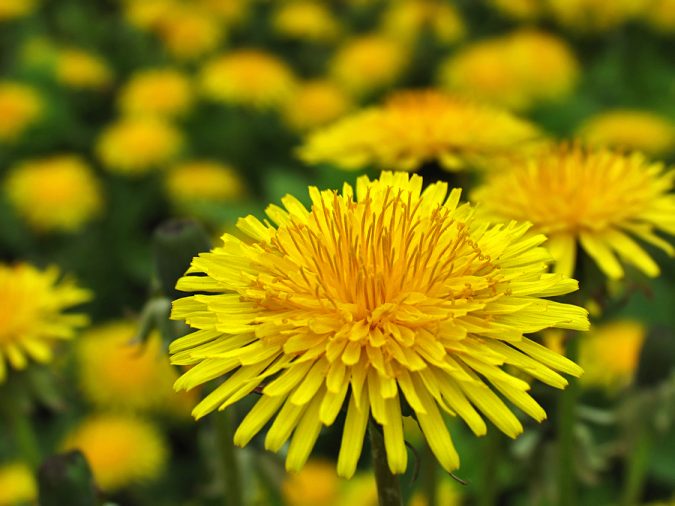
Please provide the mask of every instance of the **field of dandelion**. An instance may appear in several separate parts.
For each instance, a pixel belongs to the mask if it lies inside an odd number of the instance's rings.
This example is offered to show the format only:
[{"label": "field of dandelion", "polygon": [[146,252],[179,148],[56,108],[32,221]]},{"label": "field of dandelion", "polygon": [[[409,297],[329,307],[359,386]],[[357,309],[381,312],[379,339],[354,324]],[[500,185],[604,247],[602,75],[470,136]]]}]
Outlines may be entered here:
[{"label": "field of dandelion", "polygon": [[675,505],[675,170],[675,0],[0,0],[0,505],[238,506]]}]

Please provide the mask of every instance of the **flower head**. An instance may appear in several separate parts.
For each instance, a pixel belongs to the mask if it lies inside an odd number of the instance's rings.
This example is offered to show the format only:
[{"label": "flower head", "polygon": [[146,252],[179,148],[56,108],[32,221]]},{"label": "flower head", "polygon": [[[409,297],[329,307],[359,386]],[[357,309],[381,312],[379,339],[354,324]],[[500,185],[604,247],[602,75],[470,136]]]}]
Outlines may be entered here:
[{"label": "flower head", "polygon": [[333,40],[340,34],[340,26],[337,21],[337,17],[323,3],[312,0],[295,0],[291,2],[282,3],[278,6],[273,16],[272,21],[275,30],[280,34],[290,38],[315,42],[328,42]]},{"label": "flower head", "polygon": [[32,14],[35,10],[38,4],[38,0],[4,0],[0,5],[0,21],[10,20],[26,16]]},{"label": "flower head", "polygon": [[41,271],[28,264],[20,264],[13,266],[0,264],[0,383],[5,380],[7,373],[7,365],[18,370],[26,368],[30,360],[42,363],[51,361],[54,347],[58,342],[74,338],[76,331],[88,322],[84,314],[67,314],[66,310],[90,299],[90,293],[76,286],[73,281],[66,279],[59,281],[59,272],[55,267]]},{"label": "flower head", "polygon": [[359,178],[355,190],[346,184],[341,193],[310,188],[311,211],[290,195],[282,199],[285,209],[272,205],[266,211],[273,225],[250,216],[239,221],[239,229],[254,241],[251,245],[225,233],[223,245],[194,259],[188,275],[179,280],[177,289],[202,293],[175,301],[171,318],[184,320],[197,331],[171,343],[174,363],[194,366],[177,381],[176,388],[187,389],[230,373],[227,379],[195,407],[193,414],[197,419],[216,409],[224,409],[259,388],[261,396],[235,432],[235,444],[244,446],[274,417],[264,443],[267,449],[277,452],[292,435],[285,466],[292,471],[303,467],[323,426],[331,426],[342,409],[347,413],[337,467],[340,476],[353,476],[360,453],[369,416],[382,426],[389,465],[394,473],[404,473],[407,463],[401,414],[403,397],[415,412],[425,438],[442,466],[449,472],[460,465],[440,410],[462,417],[478,436],[487,430],[479,411],[512,438],[522,431],[521,423],[488,384],[536,420],[545,418],[544,410],[527,394],[529,385],[506,372],[501,366],[508,363],[555,387],[564,388],[566,380],[553,370],[579,375],[581,368],[522,335],[549,327],[584,329],[589,325],[583,308],[542,299],[576,290],[576,281],[545,272],[548,253],[538,245],[546,238],[526,235],[529,225],[513,223],[492,227],[474,217],[470,205],[458,205],[460,189],[448,193],[446,183],[436,183],[423,190],[420,176],[386,172],[377,181]]},{"label": "flower head", "polygon": [[39,231],[55,231],[74,232],[79,230],[100,212],[103,204],[100,187],[89,166],[77,155],[59,155],[46,158],[27,161],[20,164],[11,171],[6,181],[5,188],[10,201],[31,227]]},{"label": "flower head", "polygon": [[510,34],[481,41],[468,46],[450,57],[446,62],[441,64],[439,79],[443,88],[517,110],[526,109],[539,102],[552,101],[563,98],[571,92],[578,78],[579,65],[571,50],[562,39],[550,34],[529,30],[522,30]]},{"label": "flower head", "polygon": [[289,126],[295,130],[301,131],[322,126],[344,115],[352,106],[352,100],[345,91],[335,83],[329,80],[315,80],[304,83],[298,87],[292,97],[286,104],[284,108],[284,117]]},{"label": "flower head", "polygon": [[38,489],[35,477],[28,465],[19,462],[15,463],[3,464],[0,468],[0,506],[14,506],[18,504],[33,503],[37,498]]},{"label": "flower head", "polygon": [[629,150],[637,150],[653,156],[666,155],[675,148],[675,125],[666,118],[650,112],[637,110],[612,110],[594,116],[587,120],[579,129],[579,137],[586,143],[592,146],[607,147]]},{"label": "flower head", "polygon": [[496,158],[505,156],[536,147],[542,136],[535,126],[504,111],[433,91],[412,91],[395,93],[383,106],[369,108],[346,117],[309,135],[299,152],[302,159],[310,163],[328,162],[344,169],[358,169],[370,165],[401,170],[417,170],[426,162],[436,161],[446,170],[459,170],[470,164],[483,164]]},{"label": "flower head", "polygon": [[86,457],[92,469],[96,483],[106,492],[112,492],[136,483],[149,481],[158,477],[166,465],[168,450],[163,436],[154,425],[134,416],[102,414],[87,419],[73,430],[64,440],[63,450],[79,449]]},{"label": "flower head", "polygon": [[165,165],[171,161],[179,152],[183,143],[182,133],[163,118],[148,116],[135,116],[121,119],[106,128],[99,138],[97,146],[98,155],[104,165],[112,171],[127,174],[140,174]]},{"label": "flower head", "polygon": [[452,4],[437,0],[410,0],[399,2],[391,2],[383,17],[382,26],[384,32],[413,43],[422,33],[429,32],[440,42],[447,44],[456,42],[464,37],[466,29],[458,11]]},{"label": "flower head", "polygon": [[338,496],[340,484],[335,474],[334,466],[330,461],[314,459],[309,461],[301,471],[288,476],[282,485],[282,492],[286,506],[314,506],[318,505],[327,506],[334,505]]},{"label": "flower head", "polygon": [[74,88],[91,89],[101,89],[108,85],[112,77],[112,72],[107,63],[98,56],[81,49],[75,48],[62,49],[56,53],[56,77],[59,82],[66,86]]},{"label": "flower head", "polygon": [[16,140],[27,128],[38,120],[43,110],[43,103],[39,94],[32,87],[16,82],[4,81],[0,81],[0,116],[2,120],[0,123],[0,143]]},{"label": "flower head", "polygon": [[597,32],[610,30],[627,22],[639,16],[642,12],[650,9],[652,4],[651,0],[616,0],[609,2],[602,0],[545,0],[547,10],[557,22],[571,29],[578,31]]},{"label": "flower head", "polygon": [[202,201],[211,202],[218,202],[241,199],[245,192],[245,185],[239,174],[230,166],[217,162],[201,160],[180,163],[169,170],[166,176],[166,191],[171,201],[180,206]]},{"label": "flower head", "polygon": [[201,86],[205,95],[212,99],[229,104],[233,104],[263,108],[276,108],[283,104],[292,94],[296,83],[292,71],[284,62],[273,55],[262,51],[251,49],[241,49],[218,57],[206,63],[201,72]]},{"label": "flower head", "polygon": [[560,147],[540,154],[529,161],[519,162],[506,170],[490,174],[486,183],[474,193],[473,199],[479,202],[484,213],[494,220],[529,220],[536,231],[546,234],[549,239],[547,245],[556,261],[556,271],[570,275],[575,267],[577,241],[611,279],[623,277],[624,270],[615,255],[650,276],[659,275],[659,267],[632,237],[636,237],[660,248],[672,255],[674,251],[671,245],[653,233],[658,230],[675,235],[675,196],[671,192],[675,171],[664,172],[662,163],[650,163],[640,154],[622,155],[604,149],[589,151],[578,148]]},{"label": "flower head", "polygon": [[191,107],[193,99],[191,83],[186,75],[177,70],[166,68],[168,69],[151,69],[136,73],[120,92],[119,105],[122,112],[131,115],[154,115],[175,116],[183,114]]},{"label": "flower head", "polygon": [[187,3],[172,3],[162,10],[158,17],[156,28],[159,36],[169,53],[176,58],[182,60],[194,60],[214,51],[218,46],[224,35],[223,27],[219,19],[206,10]]}]

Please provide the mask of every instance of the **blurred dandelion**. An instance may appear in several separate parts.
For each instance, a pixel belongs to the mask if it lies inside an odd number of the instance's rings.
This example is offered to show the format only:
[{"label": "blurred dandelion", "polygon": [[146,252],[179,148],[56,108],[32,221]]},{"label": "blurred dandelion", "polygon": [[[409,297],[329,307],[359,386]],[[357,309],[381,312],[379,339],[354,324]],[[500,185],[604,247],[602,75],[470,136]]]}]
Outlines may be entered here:
[{"label": "blurred dandelion", "polygon": [[0,466],[0,506],[14,506],[28,503],[33,504],[37,497],[38,489],[35,477],[28,465],[22,463],[17,462],[13,463],[6,463]]},{"label": "blurred dandelion", "polygon": [[223,245],[194,259],[188,274],[178,281],[178,290],[204,292],[175,301],[171,318],[184,320],[197,331],[171,343],[172,362],[193,367],[176,382],[177,389],[189,389],[232,372],[227,379],[195,407],[193,414],[197,419],[216,409],[225,409],[260,387],[262,395],[235,432],[234,442],[242,447],[274,417],[264,443],[268,450],[279,451],[293,433],[285,462],[288,470],[299,470],[307,460],[323,425],[330,426],[344,407],[347,413],[337,465],[338,474],[348,478],[354,475],[370,415],[382,428],[390,471],[402,474],[407,466],[401,407],[403,395],[414,412],[428,444],[441,465],[450,472],[460,464],[440,410],[462,417],[478,436],[488,430],[479,411],[511,438],[520,434],[523,425],[487,383],[533,418],[542,421],[546,412],[526,393],[530,386],[501,368],[507,363],[559,389],[568,383],[555,370],[579,376],[580,367],[522,335],[549,327],[588,329],[587,312],[580,307],[541,299],[577,290],[577,281],[545,272],[549,253],[539,246],[546,237],[527,235],[529,225],[514,223],[494,227],[476,218],[470,205],[459,205],[460,189],[447,192],[447,183],[434,183],[422,192],[422,177],[384,171],[379,180],[358,179],[355,190],[346,183],[341,194],[309,188],[313,205],[309,211],[291,195],[282,199],[285,209],[272,204],[266,212],[276,227],[250,216],[239,221],[240,230],[256,241],[251,245],[225,233]]},{"label": "blurred dandelion", "polygon": [[322,126],[341,117],[352,108],[352,101],[348,94],[337,84],[327,79],[319,79],[302,83],[296,90],[292,97],[286,104],[283,112],[286,123],[294,130],[303,131]]},{"label": "blurred dandelion", "polygon": [[411,0],[407,1],[395,1],[390,3],[382,18],[382,28],[383,32],[413,44],[422,34],[431,33],[439,41],[445,44],[454,43],[463,38],[466,32],[466,28],[460,14],[453,4],[436,0]]},{"label": "blurred dandelion", "polygon": [[193,102],[192,87],[188,76],[178,70],[170,68],[159,68],[141,71],[132,76],[120,92],[119,99],[119,106],[122,112],[129,115],[145,115],[180,116],[189,110]]},{"label": "blurred dandelion", "polygon": [[2,117],[0,124],[0,143],[13,141],[20,137],[28,127],[35,123],[41,117],[44,107],[43,102],[38,92],[32,87],[22,83],[10,81],[0,81],[0,117]]},{"label": "blurred dandelion", "polygon": [[33,13],[39,4],[38,0],[4,0],[0,5],[0,21],[9,20],[23,17]]},{"label": "blurred dandelion", "polygon": [[286,506],[328,506],[335,505],[339,492],[340,483],[335,473],[334,464],[329,461],[317,459],[312,459],[297,473],[289,475],[282,485],[282,492]]},{"label": "blurred dandelion", "polygon": [[112,78],[112,71],[105,61],[99,56],[78,48],[66,48],[56,52],[55,70],[57,81],[65,86],[78,89],[93,89],[95,90],[105,88],[110,82]]},{"label": "blurred dandelion", "polygon": [[289,38],[318,43],[333,41],[339,36],[341,29],[338,19],[322,2],[301,0],[280,3],[272,17],[272,25],[276,32]]}]

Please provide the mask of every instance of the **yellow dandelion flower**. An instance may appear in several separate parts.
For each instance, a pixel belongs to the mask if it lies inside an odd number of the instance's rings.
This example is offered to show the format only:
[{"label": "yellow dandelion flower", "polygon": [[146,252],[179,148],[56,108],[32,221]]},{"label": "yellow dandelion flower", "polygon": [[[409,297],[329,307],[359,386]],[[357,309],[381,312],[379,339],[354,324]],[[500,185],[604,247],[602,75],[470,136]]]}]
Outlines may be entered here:
[{"label": "yellow dandelion flower", "polygon": [[104,60],[98,56],[78,48],[69,48],[61,50],[56,53],[56,77],[59,82],[66,86],[74,88],[91,89],[100,89],[105,87],[110,83],[112,76],[112,71]]},{"label": "yellow dandelion flower", "polygon": [[646,329],[640,322],[631,320],[619,320],[599,326],[594,326],[591,332],[580,341],[579,361],[586,372],[581,380],[582,384],[589,386],[598,386],[612,390],[624,387],[631,383],[637,368],[640,353],[646,334]]},{"label": "yellow dandelion flower", "polygon": [[364,95],[393,85],[404,69],[409,57],[409,51],[395,38],[374,34],[369,34],[352,39],[342,46],[336,53],[329,64],[330,68],[330,75],[341,85],[355,95]]},{"label": "yellow dandelion flower", "polygon": [[174,394],[172,385],[178,375],[169,362],[168,356],[163,352],[159,334],[154,333],[146,343],[132,342],[138,326],[133,322],[119,321],[106,324],[90,330],[79,341],[77,347],[77,360],[80,386],[87,399],[97,407],[136,411],[162,408],[172,401]]},{"label": "yellow dandelion flower", "polygon": [[502,369],[508,363],[553,386],[563,388],[567,382],[555,370],[579,376],[581,368],[522,335],[549,327],[587,329],[588,323],[585,309],[540,298],[576,291],[576,281],[546,272],[548,253],[538,246],[546,237],[526,235],[530,225],[514,223],[492,227],[474,217],[471,205],[458,205],[461,189],[448,193],[447,183],[434,183],[423,191],[421,176],[386,172],[377,180],[359,177],[355,190],[346,183],[341,194],[310,188],[311,211],[290,195],[282,199],[285,209],[272,204],[266,211],[273,225],[250,216],[239,221],[239,229],[256,241],[250,245],[226,233],[221,246],[194,259],[188,275],[178,280],[177,289],[204,293],[176,300],[171,315],[198,330],[171,343],[173,363],[194,366],[176,382],[176,389],[188,389],[217,377],[230,376],[192,410],[196,418],[230,406],[258,388],[262,394],[233,436],[236,445],[244,446],[274,417],[265,439],[265,448],[276,452],[291,438],[286,460],[287,470],[299,470],[307,460],[323,425],[330,426],[344,407],[347,414],[337,466],[338,475],[352,477],[361,453],[364,435],[370,415],[382,426],[389,467],[396,474],[407,468],[401,409],[403,396],[414,411],[427,442],[443,468],[451,472],[460,464],[441,412],[461,416],[478,436],[487,432],[481,411],[502,431],[514,438],[522,431],[522,424],[487,383],[539,422],[545,418],[545,411],[526,393],[530,386]]},{"label": "yellow dandelion flower", "polygon": [[19,504],[30,503],[34,503],[37,498],[37,483],[32,471],[26,464],[20,463],[10,463],[0,466],[0,506],[15,506]]},{"label": "yellow dandelion flower", "polygon": [[649,276],[657,276],[660,268],[633,238],[633,236],[662,249],[672,256],[675,251],[672,246],[653,232],[658,230],[673,235],[675,231],[675,195],[671,193],[675,171],[665,171],[662,163],[649,163],[641,154],[622,155],[604,149],[591,151],[563,147],[542,153],[529,161],[517,163],[507,170],[490,174],[485,184],[474,193],[473,197],[489,217],[500,220],[527,220],[533,223],[535,230],[549,236],[547,245],[556,261],[555,270],[569,276],[575,269],[577,241],[609,278],[622,278],[624,270],[616,254],[625,262],[634,266]]},{"label": "yellow dandelion flower", "polygon": [[31,87],[18,82],[0,81],[0,116],[2,120],[0,123],[0,143],[13,141],[20,137],[26,129],[37,121],[41,116],[43,109],[43,103],[41,98],[37,91]]},{"label": "yellow dandelion flower", "polygon": [[23,162],[12,169],[5,183],[5,188],[10,202],[31,227],[38,231],[52,231],[75,232],[100,213],[103,203],[100,186],[88,165],[78,155],[59,155]]},{"label": "yellow dandelion flower", "polygon": [[148,422],[129,415],[105,415],[101,414],[87,419],[72,431],[66,438],[62,446],[64,450],[79,449],[84,454],[92,469],[96,483],[104,492],[112,492],[137,483],[147,482],[157,478],[163,471],[167,461],[168,451],[164,437],[155,426]]},{"label": "yellow dandelion flower", "polygon": [[162,13],[157,26],[158,34],[167,50],[174,57],[183,60],[193,60],[212,52],[218,47],[224,35],[224,28],[219,19],[205,10],[189,4],[174,4]]},{"label": "yellow dandelion flower", "polygon": [[559,23],[571,29],[579,31],[606,31],[621,25],[632,19],[634,19],[651,5],[651,0],[614,0],[610,2],[603,0],[545,0],[546,9]]},{"label": "yellow dandelion flower", "polygon": [[197,160],[181,163],[175,166],[167,173],[165,183],[166,191],[169,198],[175,205],[182,206],[201,201],[217,202],[241,199],[245,195],[246,189],[245,185],[239,174],[232,167],[218,162],[203,160]]},{"label": "yellow dandelion flower", "polygon": [[20,264],[13,266],[0,264],[0,384],[7,378],[7,365],[16,370],[26,369],[31,359],[42,364],[52,360],[54,346],[59,342],[73,339],[78,328],[87,324],[86,315],[65,313],[66,310],[90,299],[90,293],[76,286],[72,280],[66,279],[59,281],[59,271],[55,267],[41,271],[29,264]]},{"label": "yellow dandelion flower", "polygon": [[306,82],[299,86],[294,94],[284,107],[284,119],[293,130],[302,131],[322,126],[344,115],[352,106],[352,100],[343,89],[335,83],[326,79],[319,79]]},{"label": "yellow dandelion flower", "polygon": [[191,106],[193,101],[192,88],[189,78],[183,72],[168,68],[166,69],[151,69],[139,72],[133,76],[120,92],[119,101],[119,106],[123,113],[131,115],[153,115],[176,116],[186,113]]},{"label": "yellow dandelion flower", "polygon": [[609,147],[630,150],[637,150],[653,156],[658,156],[667,154],[675,148],[675,125],[666,118],[650,112],[637,110],[619,109],[604,112],[588,119],[579,129],[579,137],[586,143],[592,146]]},{"label": "yellow dandelion flower", "polygon": [[579,64],[565,41],[551,34],[529,30],[522,30],[508,35],[491,38],[474,43],[459,51],[441,64],[439,72],[439,82],[444,89],[462,93],[485,101],[518,110],[526,109],[539,102],[558,100],[568,95],[573,89],[578,79],[579,71]]},{"label": "yellow dandelion flower", "polygon": [[272,19],[272,25],[276,32],[286,37],[313,42],[328,42],[336,39],[342,29],[337,21],[337,17],[324,4],[311,0],[295,0],[290,2],[280,4],[274,13]]},{"label": "yellow dandelion flower", "polygon": [[249,15],[251,0],[197,0],[197,4],[206,11],[216,16],[228,26],[231,26],[242,23]]},{"label": "yellow dandelion flower", "polygon": [[464,37],[466,30],[462,19],[458,11],[452,4],[437,0],[399,0],[390,4],[382,19],[382,28],[384,32],[390,35],[413,43],[422,33],[429,32],[440,42],[448,44],[456,42]]},{"label": "yellow dandelion flower", "polygon": [[346,482],[338,500],[335,506],[352,506],[356,505],[363,506],[379,506],[377,487],[374,475],[370,473],[359,473]]},{"label": "yellow dandelion flower", "polygon": [[653,28],[666,34],[675,32],[675,0],[652,0],[649,4],[648,8],[643,9],[641,17]]},{"label": "yellow dandelion flower", "polygon": [[275,108],[286,102],[293,94],[296,82],[292,71],[286,63],[269,53],[253,49],[240,49],[223,55],[207,63],[201,71],[201,83],[203,92],[207,97],[224,103],[263,108]]},{"label": "yellow dandelion flower", "polygon": [[97,153],[102,163],[112,171],[125,174],[137,174],[144,173],[169,163],[180,152],[183,142],[183,137],[180,131],[168,122],[158,117],[144,116],[136,116],[121,119],[106,128],[98,139],[97,148]]},{"label": "yellow dandelion flower", "polygon": [[[451,478],[448,477],[439,481],[436,488],[436,504],[446,506],[459,506],[463,503],[462,498],[455,485],[451,482]],[[417,491],[412,497],[408,503],[408,506],[430,506],[426,496]]]},{"label": "yellow dandelion flower", "polygon": [[36,9],[38,4],[38,0],[3,0],[0,4],[0,21],[5,21],[27,16],[33,13]]},{"label": "yellow dandelion flower", "polygon": [[400,170],[417,170],[426,162],[436,161],[446,170],[460,170],[468,165],[483,164],[496,158],[534,149],[542,141],[542,135],[535,126],[504,111],[433,91],[412,91],[395,93],[383,106],[364,109],[310,134],[299,151],[300,158],[309,163],[332,163],[343,169],[357,169],[372,165]]},{"label": "yellow dandelion flower", "polygon": [[288,475],[281,487],[284,503],[288,506],[329,506],[334,505],[337,499],[339,490],[339,482],[335,473],[334,464],[326,460],[312,459],[297,473]]},{"label": "yellow dandelion flower", "polygon": [[151,30],[158,29],[162,20],[173,10],[177,8],[179,2],[175,0],[125,0],[123,3],[124,15],[127,22],[133,26],[145,30]]}]

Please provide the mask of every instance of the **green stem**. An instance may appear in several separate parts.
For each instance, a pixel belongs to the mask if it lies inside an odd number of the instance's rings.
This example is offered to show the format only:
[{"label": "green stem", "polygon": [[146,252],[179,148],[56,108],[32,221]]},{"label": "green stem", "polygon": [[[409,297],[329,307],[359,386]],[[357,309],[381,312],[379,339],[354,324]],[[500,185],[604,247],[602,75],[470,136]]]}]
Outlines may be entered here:
[{"label": "green stem", "polygon": [[383,435],[380,428],[372,419],[369,423],[369,431],[373,464],[375,475],[378,494],[379,506],[402,506],[402,499],[400,487],[398,479],[390,470],[388,465]]},{"label": "green stem", "polygon": [[[559,397],[558,408],[558,439],[557,443],[558,455],[558,505],[563,506],[574,506],[578,503],[574,456],[575,450],[574,434],[576,421],[577,402],[579,395],[579,388],[576,378],[569,378],[569,384]],[[578,354],[578,348],[579,334],[572,333],[568,335],[567,346],[567,356],[571,361],[576,361]]]},{"label": "green stem", "polygon": [[233,443],[233,428],[232,413],[229,409],[228,411],[220,412],[215,416],[215,425],[221,458],[221,465],[225,486],[224,502],[225,506],[243,506],[243,492],[241,486],[241,474],[239,462],[236,453],[236,449]]},{"label": "green stem", "polygon": [[426,506],[437,506],[438,502],[438,466],[434,455],[429,446],[425,444],[424,447],[424,451],[421,458],[421,476],[423,493],[426,499]]},{"label": "green stem", "polygon": [[12,437],[14,449],[22,460],[36,470],[41,462],[41,453],[39,441],[33,428],[27,403],[21,401],[26,401],[22,395],[22,391],[18,389],[14,390],[4,390],[1,396],[2,400],[2,414],[7,421],[9,431]]},{"label": "green stem", "polygon": [[496,501],[498,491],[497,482],[497,471],[499,463],[500,453],[500,436],[496,429],[492,428],[487,433],[483,440],[482,450],[483,456],[480,496],[479,494],[478,501],[479,506],[493,506],[498,503]]},{"label": "green stem", "polygon": [[621,502],[622,506],[631,506],[639,504],[642,495],[648,467],[650,451],[652,446],[652,439],[648,427],[645,427],[644,421],[640,421],[630,447],[630,453],[627,457],[626,464],[626,474]]}]

